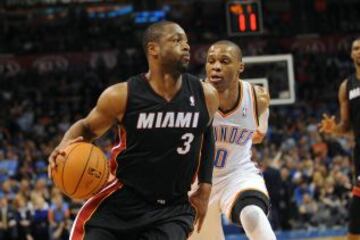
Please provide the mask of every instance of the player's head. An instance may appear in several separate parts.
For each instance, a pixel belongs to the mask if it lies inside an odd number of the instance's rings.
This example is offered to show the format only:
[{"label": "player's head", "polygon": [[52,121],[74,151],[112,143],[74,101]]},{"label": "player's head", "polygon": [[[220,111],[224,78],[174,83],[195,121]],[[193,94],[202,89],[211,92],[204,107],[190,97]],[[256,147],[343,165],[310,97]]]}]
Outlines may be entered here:
[{"label": "player's head", "polygon": [[355,65],[359,67],[360,67],[360,37],[358,37],[352,42],[351,53],[351,58],[352,58]]},{"label": "player's head", "polygon": [[163,21],[151,25],[147,28],[144,34],[143,39],[143,47],[146,55],[151,66],[151,62],[172,71],[182,72],[185,71],[189,64],[190,58],[190,48],[188,44],[188,40],[185,31],[177,24],[173,22],[167,21]]},{"label": "player's head", "polygon": [[238,45],[230,41],[224,40],[215,43],[209,48],[207,56],[206,67],[206,73],[208,81],[213,84],[216,89],[220,92],[222,92],[230,88],[234,87],[234,83],[238,81],[240,73],[244,71],[244,65],[242,62],[242,52]]}]

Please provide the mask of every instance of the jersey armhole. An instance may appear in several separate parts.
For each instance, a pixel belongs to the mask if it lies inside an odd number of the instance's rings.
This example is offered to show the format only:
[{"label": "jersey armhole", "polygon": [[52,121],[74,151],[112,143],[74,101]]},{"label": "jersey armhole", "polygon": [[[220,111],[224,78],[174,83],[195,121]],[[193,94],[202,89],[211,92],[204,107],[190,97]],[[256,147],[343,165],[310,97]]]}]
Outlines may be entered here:
[{"label": "jersey armhole", "polygon": [[205,104],[205,108],[207,113],[207,121],[206,126],[207,126],[211,123],[211,119],[209,111],[207,104],[205,93],[204,86],[203,87],[203,83],[200,78],[199,84],[200,82],[200,86],[202,91],[200,91]]},{"label": "jersey armhole", "polygon": [[257,126],[261,125],[259,123],[259,116],[258,109],[257,98],[254,86],[250,84],[249,83],[252,92],[253,100],[253,107],[254,111],[255,119]]},{"label": "jersey armhole", "polygon": [[117,124],[121,126],[125,125],[124,124],[124,120],[126,117],[129,103],[130,89],[130,85],[129,87],[130,83],[129,85],[131,79],[130,79],[126,81],[127,94],[126,98],[125,102],[126,100],[124,111],[124,113],[122,117],[121,121],[117,121]]}]

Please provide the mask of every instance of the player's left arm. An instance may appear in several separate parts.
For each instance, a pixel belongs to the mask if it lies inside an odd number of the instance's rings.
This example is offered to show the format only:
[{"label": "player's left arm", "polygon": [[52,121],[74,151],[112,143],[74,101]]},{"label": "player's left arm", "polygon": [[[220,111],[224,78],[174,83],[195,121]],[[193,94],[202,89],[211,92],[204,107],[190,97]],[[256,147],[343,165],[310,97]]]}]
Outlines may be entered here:
[{"label": "player's left arm", "polygon": [[257,109],[258,113],[258,122],[259,124],[257,130],[254,135],[252,141],[253,139],[253,144],[257,144],[262,142],[264,137],[266,134],[268,127],[269,110],[270,98],[269,93],[265,88],[255,85],[253,87],[255,96]]},{"label": "player's left arm", "polygon": [[207,108],[209,115],[209,122],[205,132],[204,133],[203,142],[201,152],[201,158],[198,178],[199,184],[206,183],[211,184],[212,182],[213,162],[213,158],[215,146],[215,142],[213,134],[212,124],[213,118],[215,114],[219,107],[219,99],[217,91],[213,86],[208,83],[203,83],[203,87],[206,101]]},{"label": "player's left arm", "polygon": [[212,124],[213,118],[219,106],[219,99],[218,94],[215,88],[208,83],[203,83],[203,87],[207,108],[209,115],[210,120],[207,127],[206,131],[204,133],[199,170],[198,175],[198,181],[199,183],[198,190],[190,196],[191,203],[196,210],[196,214],[195,225],[198,221],[197,231],[200,231],[204,220],[206,215],[209,200],[210,196],[212,183],[213,165],[213,160],[215,148],[215,142],[213,134]]},{"label": "player's left arm", "polygon": [[338,99],[340,107],[340,120],[337,124],[334,116],[328,116],[327,114],[323,114],[323,118],[320,124],[319,125],[319,131],[322,132],[329,134],[333,134],[336,136],[341,136],[349,134],[352,130],[350,124],[350,110],[349,103],[347,95],[347,88],[348,80],[344,80],[341,84],[338,91]]}]

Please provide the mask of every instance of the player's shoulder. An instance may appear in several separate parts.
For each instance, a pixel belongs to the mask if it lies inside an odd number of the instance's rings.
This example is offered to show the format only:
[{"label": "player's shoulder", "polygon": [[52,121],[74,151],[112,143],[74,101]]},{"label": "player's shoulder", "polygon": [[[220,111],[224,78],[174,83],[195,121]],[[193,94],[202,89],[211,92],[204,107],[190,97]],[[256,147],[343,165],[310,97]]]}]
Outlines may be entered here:
[{"label": "player's shoulder", "polygon": [[253,88],[256,95],[259,96],[268,96],[269,98],[269,92],[267,88],[254,84],[249,83],[252,87]]},{"label": "player's shoulder", "polygon": [[193,75],[189,73],[184,73],[183,76],[184,77],[190,80],[191,81],[196,81],[197,82],[202,81],[200,80],[202,79],[197,76]]},{"label": "player's shoulder", "polygon": [[110,98],[117,98],[122,97],[127,94],[128,90],[128,82],[120,82],[122,83],[117,83],[113,85],[110,86],[103,91],[102,95],[107,97]]},{"label": "player's shoulder", "polygon": [[218,110],[219,106],[219,96],[217,91],[210,83],[206,82],[201,82],[203,88],[204,94],[209,112],[211,116]]},{"label": "player's shoulder", "polygon": [[96,105],[106,108],[111,108],[115,113],[122,112],[125,107],[127,103],[128,93],[128,83],[126,82],[122,82],[110,86],[103,91],[98,100],[98,104]]},{"label": "player's shoulder", "polygon": [[203,86],[205,96],[213,97],[217,97],[218,99],[218,93],[217,91],[210,83],[206,82],[202,81],[204,82],[201,82],[202,88]]},{"label": "player's shoulder", "polygon": [[346,90],[348,85],[351,80],[351,77],[347,77],[349,78],[345,78],[341,83],[339,89],[339,91],[344,91]]},{"label": "player's shoulder", "polygon": [[202,79],[201,78],[188,73],[187,73],[182,76],[186,77],[190,82],[194,82],[197,84],[202,87],[203,91],[204,91],[205,97],[210,97],[210,98],[214,97],[218,97],[218,95],[217,91],[210,83],[206,82]]}]

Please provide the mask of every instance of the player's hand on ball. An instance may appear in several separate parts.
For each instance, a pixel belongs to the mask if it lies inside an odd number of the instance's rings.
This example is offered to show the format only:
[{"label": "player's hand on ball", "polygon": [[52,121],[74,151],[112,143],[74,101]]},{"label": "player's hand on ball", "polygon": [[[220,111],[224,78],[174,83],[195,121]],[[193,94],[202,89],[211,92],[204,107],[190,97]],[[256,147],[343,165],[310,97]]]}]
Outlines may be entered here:
[{"label": "player's hand on ball", "polygon": [[329,133],[333,133],[335,129],[336,125],[335,118],[335,116],[331,116],[331,117],[326,114],[323,114],[323,118],[320,123],[319,126],[319,130],[320,132]]},{"label": "player's hand on ball", "polygon": [[56,158],[60,155],[64,156],[65,154],[65,153],[64,149],[69,145],[73,143],[84,141],[82,136],[80,136],[76,138],[66,142],[60,144],[53,150],[48,159],[49,164],[48,165],[48,177],[51,178],[51,171],[56,168]]},{"label": "player's hand on ball", "polygon": [[208,184],[204,183],[199,185],[199,189],[190,196],[190,201],[193,207],[195,208],[196,212],[195,220],[194,225],[198,224],[197,225],[197,232],[200,232],[203,223],[207,212],[209,199],[210,198],[211,188],[211,184]]}]

